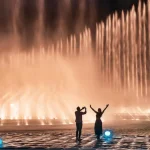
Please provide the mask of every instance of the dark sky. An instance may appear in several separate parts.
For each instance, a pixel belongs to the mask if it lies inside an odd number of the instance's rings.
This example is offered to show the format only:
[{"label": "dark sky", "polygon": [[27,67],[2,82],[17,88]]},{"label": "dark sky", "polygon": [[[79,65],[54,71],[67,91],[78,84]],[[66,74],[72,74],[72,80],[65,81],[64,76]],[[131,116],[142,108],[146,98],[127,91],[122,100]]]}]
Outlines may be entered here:
[{"label": "dark sky", "polygon": [[[106,17],[116,11],[120,12],[123,10],[125,11],[130,10],[133,4],[137,6],[139,0],[70,0],[70,4],[69,7],[66,7],[65,2],[67,0],[45,0],[44,3],[44,13],[43,20],[44,18],[43,26],[44,30],[43,31],[44,36],[50,37],[49,36],[51,34],[51,38],[55,39],[56,31],[59,36],[69,35],[72,33],[78,33],[82,31],[84,29],[85,25],[93,29],[94,31],[96,23],[96,22],[105,21]],[[38,24],[37,20],[39,11],[38,12],[39,9],[37,5],[38,0],[19,0],[20,2],[19,16],[17,20],[18,20],[16,24],[18,32],[19,33],[21,38],[23,38],[23,41],[28,41],[28,40],[30,36],[34,40],[35,34],[31,32],[34,31],[37,24]],[[0,0],[0,35],[4,34],[9,33],[12,31],[12,18],[14,11],[13,7],[15,0]],[[63,23],[63,25],[59,25],[61,20]],[[84,8],[79,7],[84,4]],[[146,0],[142,0],[140,1],[145,1],[146,3]],[[30,40],[32,44],[32,40]]]}]

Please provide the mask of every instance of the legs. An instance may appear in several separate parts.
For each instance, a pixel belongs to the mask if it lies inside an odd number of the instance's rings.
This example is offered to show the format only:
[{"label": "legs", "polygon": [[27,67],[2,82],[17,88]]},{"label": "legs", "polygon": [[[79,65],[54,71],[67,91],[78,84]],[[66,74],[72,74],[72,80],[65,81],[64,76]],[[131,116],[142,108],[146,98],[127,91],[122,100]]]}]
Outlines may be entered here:
[{"label": "legs", "polygon": [[82,123],[80,123],[79,128],[79,139],[81,139],[82,127]]},{"label": "legs", "polygon": [[78,136],[79,128],[79,123],[76,123],[76,140],[78,140]]},{"label": "legs", "polygon": [[95,129],[95,134],[97,139],[101,138],[100,137],[99,130],[97,129]]},{"label": "legs", "polygon": [[100,138],[100,134],[98,132],[97,137],[98,141]]},{"label": "legs", "polygon": [[76,130],[76,141],[78,138],[78,130]]},{"label": "legs", "polygon": [[76,123],[76,140],[79,140],[81,137],[82,125],[82,123]]},{"label": "legs", "polygon": [[97,139],[99,140],[101,135],[102,135],[102,124],[101,120],[96,120],[95,125],[95,134]]}]

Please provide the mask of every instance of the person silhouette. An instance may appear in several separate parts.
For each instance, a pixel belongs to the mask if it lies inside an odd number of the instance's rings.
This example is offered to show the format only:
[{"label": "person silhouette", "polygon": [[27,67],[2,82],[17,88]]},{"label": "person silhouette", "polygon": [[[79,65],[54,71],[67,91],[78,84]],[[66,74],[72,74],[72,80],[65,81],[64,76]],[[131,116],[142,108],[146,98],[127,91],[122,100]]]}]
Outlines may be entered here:
[{"label": "person silhouette", "polygon": [[97,137],[98,140],[100,137],[101,134],[102,136],[102,123],[101,118],[103,114],[109,105],[108,103],[103,111],[101,111],[101,108],[98,108],[98,111],[95,111],[90,104],[90,108],[96,113],[96,118],[94,130],[95,130],[95,134]]},{"label": "person silhouette", "polygon": [[[81,110],[80,107],[77,107],[77,111],[75,111],[75,113],[76,121],[75,119],[76,125],[76,141],[81,141],[82,139],[81,138],[82,124],[82,115],[85,115],[87,113],[86,108],[87,107],[83,107]],[[84,109],[86,110],[84,112],[80,112]]]}]

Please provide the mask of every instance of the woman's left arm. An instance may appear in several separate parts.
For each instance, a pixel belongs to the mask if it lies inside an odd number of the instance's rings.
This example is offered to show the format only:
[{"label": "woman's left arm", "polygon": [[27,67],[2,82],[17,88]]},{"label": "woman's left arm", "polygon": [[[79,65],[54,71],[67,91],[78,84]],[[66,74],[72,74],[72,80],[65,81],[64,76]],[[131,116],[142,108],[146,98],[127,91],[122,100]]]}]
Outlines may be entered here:
[{"label": "woman's left arm", "polygon": [[109,105],[108,103],[105,108],[102,112],[102,114],[103,114]]}]

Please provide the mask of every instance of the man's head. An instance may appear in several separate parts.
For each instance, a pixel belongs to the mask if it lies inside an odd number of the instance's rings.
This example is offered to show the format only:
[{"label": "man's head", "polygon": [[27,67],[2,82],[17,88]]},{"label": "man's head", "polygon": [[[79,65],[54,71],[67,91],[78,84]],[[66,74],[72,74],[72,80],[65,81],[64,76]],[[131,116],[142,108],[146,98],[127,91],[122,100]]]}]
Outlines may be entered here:
[{"label": "man's head", "polygon": [[80,111],[80,107],[78,105],[77,110],[78,111]]}]

